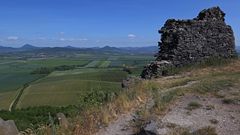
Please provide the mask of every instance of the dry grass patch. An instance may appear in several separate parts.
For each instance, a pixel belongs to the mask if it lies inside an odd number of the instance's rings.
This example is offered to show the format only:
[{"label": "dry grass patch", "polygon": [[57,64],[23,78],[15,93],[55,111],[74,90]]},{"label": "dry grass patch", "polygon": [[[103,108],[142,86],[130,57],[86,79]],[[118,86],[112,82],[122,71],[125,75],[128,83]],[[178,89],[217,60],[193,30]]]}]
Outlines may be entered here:
[{"label": "dry grass patch", "polygon": [[168,135],[217,135],[216,130],[215,128],[211,127],[207,126],[209,127],[204,127],[193,132],[191,132],[187,129],[186,128],[178,127],[174,128]]},{"label": "dry grass patch", "polygon": [[153,85],[149,82],[147,81],[143,81],[145,82],[139,83],[134,88],[123,91],[112,101],[100,107],[95,107],[87,110],[80,114],[78,120],[75,125],[79,126],[75,126],[74,133],[75,134],[87,135],[91,135],[95,133],[98,129],[104,126],[106,126],[111,122],[116,119],[118,115],[128,112],[134,108],[136,108],[145,103],[149,93],[148,90]]}]

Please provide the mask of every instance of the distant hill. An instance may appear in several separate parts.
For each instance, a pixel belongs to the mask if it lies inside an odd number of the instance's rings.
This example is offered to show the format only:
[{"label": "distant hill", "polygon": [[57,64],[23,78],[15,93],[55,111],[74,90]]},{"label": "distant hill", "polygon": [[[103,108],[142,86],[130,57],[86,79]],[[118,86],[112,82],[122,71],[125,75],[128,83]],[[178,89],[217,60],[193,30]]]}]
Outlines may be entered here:
[{"label": "distant hill", "polygon": [[26,44],[21,47],[19,48],[8,47],[0,46],[0,53],[16,52],[29,51],[40,49],[42,48],[34,46],[32,45]]},{"label": "distant hill", "polygon": [[21,46],[23,47],[17,48],[22,51],[33,50],[40,49],[40,47],[38,47],[28,44],[24,44],[26,45]]},{"label": "distant hill", "polygon": [[155,46],[143,47],[119,47],[121,48],[115,47],[106,46],[99,48],[101,47],[85,48],[77,48],[72,46],[58,47],[38,47],[28,44],[26,44],[19,48],[6,47],[0,46],[0,53],[7,53],[11,52],[12,53],[26,52],[43,53],[51,54],[60,53],[78,52],[87,53],[111,53],[130,54],[153,54],[157,53],[158,49],[159,48]]},{"label": "distant hill", "polygon": [[8,47],[0,46],[0,53],[13,52],[17,50],[16,48]]}]

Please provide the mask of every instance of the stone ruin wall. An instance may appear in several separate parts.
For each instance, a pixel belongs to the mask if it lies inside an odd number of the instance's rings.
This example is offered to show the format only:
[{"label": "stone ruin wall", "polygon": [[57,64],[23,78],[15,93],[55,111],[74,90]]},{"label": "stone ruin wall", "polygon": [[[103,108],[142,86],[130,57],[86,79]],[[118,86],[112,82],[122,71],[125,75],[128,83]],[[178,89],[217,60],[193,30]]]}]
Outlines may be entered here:
[{"label": "stone ruin wall", "polygon": [[235,41],[233,31],[231,27],[225,23],[225,13],[218,7],[214,7],[201,11],[197,17],[191,20],[179,20],[171,19],[167,20],[164,26],[158,31],[161,35],[161,41],[159,44],[160,50],[155,61],[145,67],[142,73],[142,78],[148,79],[161,76],[165,74],[165,69],[172,66],[177,67],[181,67],[185,65],[200,62],[205,60],[209,58],[231,58],[236,56],[235,45]]}]

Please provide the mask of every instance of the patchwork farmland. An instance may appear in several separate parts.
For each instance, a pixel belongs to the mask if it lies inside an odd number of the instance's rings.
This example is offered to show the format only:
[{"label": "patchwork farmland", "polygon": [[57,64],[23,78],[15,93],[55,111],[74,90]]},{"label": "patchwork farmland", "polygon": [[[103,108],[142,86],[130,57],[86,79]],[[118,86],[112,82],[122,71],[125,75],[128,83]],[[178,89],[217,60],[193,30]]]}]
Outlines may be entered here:
[{"label": "patchwork farmland", "polygon": [[[86,96],[90,92],[99,91],[101,92],[116,93],[121,90],[121,81],[129,75],[128,73],[123,71],[123,67],[129,67],[133,71],[132,74],[139,74],[145,64],[152,60],[152,56],[120,55],[113,55],[109,57],[109,55],[85,54],[80,54],[73,58],[66,58],[30,59],[19,60],[14,58],[8,59],[0,59],[0,109],[9,111],[11,104],[15,103],[14,108],[23,108],[39,106],[65,106],[79,104],[81,97]],[[32,74],[32,71],[44,67],[53,69],[60,66],[74,66],[74,69],[60,71],[56,70],[47,75],[39,74]],[[23,93],[19,94],[23,87],[25,87]]]}]

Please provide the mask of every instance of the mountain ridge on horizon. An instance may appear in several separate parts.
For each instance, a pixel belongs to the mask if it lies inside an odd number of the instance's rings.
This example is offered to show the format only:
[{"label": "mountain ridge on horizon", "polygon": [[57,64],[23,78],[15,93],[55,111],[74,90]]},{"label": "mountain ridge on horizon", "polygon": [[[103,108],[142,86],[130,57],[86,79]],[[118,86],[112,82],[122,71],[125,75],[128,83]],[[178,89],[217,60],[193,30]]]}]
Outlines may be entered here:
[{"label": "mountain ridge on horizon", "polygon": [[[58,47],[42,47],[36,46],[29,44],[25,44],[19,47],[13,47],[1,46],[0,44],[0,53],[18,52],[42,50],[48,50],[52,49],[52,50],[56,49],[59,50],[63,49],[74,50],[85,50],[87,49],[91,50],[95,50],[115,52],[123,52],[125,51],[129,53],[144,53],[153,54],[157,52],[159,48],[157,47],[159,46],[146,46],[140,47],[142,46],[132,47],[120,47],[108,46],[108,45],[101,47],[77,47],[69,45],[68,46]],[[236,45],[236,49],[239,54],[240,52],[240,46]]]},{"label": "mountain ridge on horizon", "polygon": [[75,51],[73,50],[80,51],[90,51],[88,50],[95,51],[110,52],[125,53],[123,52],[130,53],[141,53],[154,54],[158,51],[158,47],[157,46],[153,46],[135,47],[114,47],[110,46],[96,47],[76,47],[68,45],[69,46],[59,47],[40,47],[29,44],[24,44],[23,46],[16,48],[12,47],[0,46],[0,53],[20,52],[33,51],[54,51],[52,50],[61,51],[68,50]]}]

